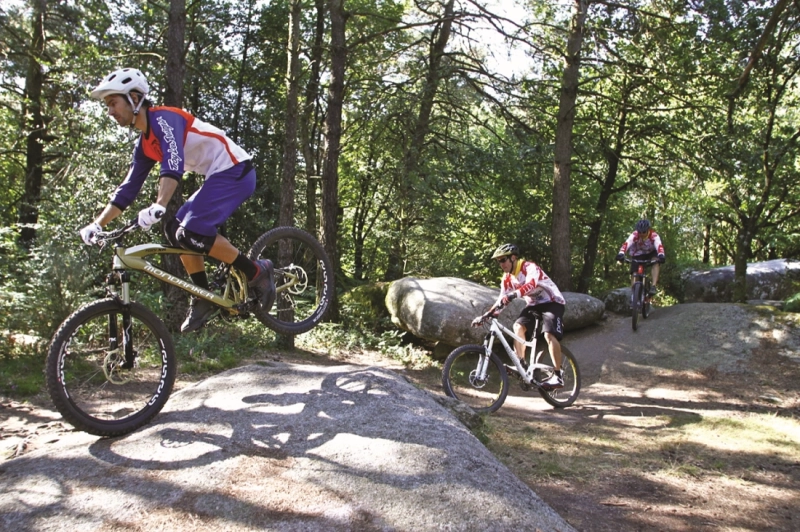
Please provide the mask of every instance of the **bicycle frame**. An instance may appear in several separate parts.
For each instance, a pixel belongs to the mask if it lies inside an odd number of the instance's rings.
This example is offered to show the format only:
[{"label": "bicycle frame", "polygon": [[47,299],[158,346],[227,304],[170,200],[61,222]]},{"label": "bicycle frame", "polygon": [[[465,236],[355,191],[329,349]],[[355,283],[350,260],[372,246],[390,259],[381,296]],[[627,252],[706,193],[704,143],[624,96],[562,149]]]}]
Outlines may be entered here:
[{"label": "bicycle frame", "polygon": [[[168,273],[154,266],[144,259],[152,255],[171,254],[205,256],[201,253],[179,248],[174,248],[152,243],[138,245],[130,247],[116,246],[112,265],[112,269],[118,274],[122,274],[128,270],[142,271],[162,281],[186,291],[194,295],[213,302],[226,310],[232,315],[239,315],[243,310],[240,305],[247,302],[247,281],[243,273],[232,267],[222,296],[193,284]],[[129,283],[126,276],[120,275],[122,293],[118,295],[124,304],[130,304]],[[279,289],[286,289],[286,284]]]},{"label": "bicycle frame", "polygon": [[[478,368],[478,373],[482,378],[486,378],[486,372],[489,362],[489,354],[491,354],[495,338],[497,338],[514,364],[519,374],[526,384],[530,384],[537,385],[533,378],[533,374],[536,369],[551,369],[552,366],[538,363],[538,359],[536,351],[536,347],[540,330],[541,321],[537,317],[534,328],[535,334],[532,335],[532,341],[527,341],[517,335],[510,329],[502,324],[497,319],[493,318],[490,325],[490,330],[484,342],[484,346],[486,350],[486,356],[481,363],[481,367]],[[515,340],[521,342],[525,345],[526,349],[531,348],[531,360],[527,370],[524,369],[519,358],[514,349],[506,339],[503,333],[510,335]]]},{"label": "bicycle frame", "polygon": [[[644,282],[647,276],[647,272],[645,271],[645,267],[655,265],[659,261],[656,259],[649,259],[644,261],[633,259],[625,259],[626,263],[636,264],[637,270],[633,273],[634,281],[632,287],[638,284],[644,285]],[[639,302],[635,301],[632,301],[634,307],[638,308]],[[650,295],[643,293],[644,299],[649,299]]]}]

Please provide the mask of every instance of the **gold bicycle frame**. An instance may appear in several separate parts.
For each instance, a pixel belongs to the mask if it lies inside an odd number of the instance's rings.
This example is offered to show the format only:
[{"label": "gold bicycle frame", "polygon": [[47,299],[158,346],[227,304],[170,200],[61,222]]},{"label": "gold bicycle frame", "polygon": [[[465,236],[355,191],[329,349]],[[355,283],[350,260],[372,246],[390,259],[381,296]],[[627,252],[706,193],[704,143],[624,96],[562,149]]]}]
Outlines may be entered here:
[{"label": "gold bicycle frame", "polygon": [[[202,253],[150,243],[128,247],[116,246],[112,266],[113,270],[118,271],[131,270],[142,271],[164,282],[182,289],[194,295],[210,301],[221,307],[232,315],[236,315],[241,312],[235,306],[246,301],[248,296],[246,275],[232,267],[222,296],[183,280],[160,269],[147,262],[144,258],[152,255],[169,254],[204,256]],[[121,296],[123,303],[128,304],[130,300],[128,283],[123,283]]]}]

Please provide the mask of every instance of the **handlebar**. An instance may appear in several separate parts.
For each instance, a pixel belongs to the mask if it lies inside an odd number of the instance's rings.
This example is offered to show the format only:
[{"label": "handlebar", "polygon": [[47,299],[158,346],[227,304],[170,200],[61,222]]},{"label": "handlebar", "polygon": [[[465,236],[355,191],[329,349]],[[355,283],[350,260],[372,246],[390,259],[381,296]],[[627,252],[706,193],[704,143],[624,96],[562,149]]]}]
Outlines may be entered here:
[{"label": "handlebar", "polygon": [[657,257],[645,260],[631,259],[627,258],[623,258],[623,262],[626,263],[630,263],[650,265],[654,264],[659,263],[659,261]]},{"label": "handlebar", "polygon": [[99,231],[94,236],[94,243],[102,248],[110,242],[112,242],[121,238],[125,235],[139,228],[138,219],[132,219],[122,227],[111,231]]},{"label": "handlebar", "polygon": [[500,303],[498,303],[497,306],[492,306],[488,311],[472,321],[472,326],[477,327],[483,325],[488,321],[490,321],[496,318],[495,313],[501,310],[507,306]]}]

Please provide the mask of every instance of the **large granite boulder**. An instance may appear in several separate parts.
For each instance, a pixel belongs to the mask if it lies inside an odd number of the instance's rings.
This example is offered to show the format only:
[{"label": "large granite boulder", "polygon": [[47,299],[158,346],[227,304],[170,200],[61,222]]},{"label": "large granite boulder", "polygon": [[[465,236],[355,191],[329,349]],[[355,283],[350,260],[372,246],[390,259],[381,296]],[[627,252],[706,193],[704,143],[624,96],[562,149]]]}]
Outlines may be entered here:
[{"label": "large granite boulder", "polygon": [[[785,259],[775,260],[748,264],[747,273],[747,300],[783,300],[797,293],[800,282],[800,261]],[[693,270],[684,274],[684,302],[733,302],[734,266],[727,266],[704,271]]]},{"label": "large granite boulder", "polygon": [[[462,279],[450,277],[423,279],[407,277],[391,283],[386,298],[386,305],[396,326],[418,337],[450,346],[457,346],[470,343],[482,343],[485,332],[484,328],[473,328],[469,326],[473,319],[487,311],[499,296],[499,289],[490,288]],[[587,295],[567,292],[564,296],[567,302],[564,319],[565,331],[575,330],[590,325],[603,318],[605,307],[602,301]],[[524,300],[514,300],[501,316],[501,323],[510,327],[524,306]]]},{"label": "large granite boulder", "polygon": [[606,294],[603,298],[606,310],[612,312],[620,314],[631,314],[631,305],[632,291],[630,285],[629,287],[620,288],[613,290]]}]

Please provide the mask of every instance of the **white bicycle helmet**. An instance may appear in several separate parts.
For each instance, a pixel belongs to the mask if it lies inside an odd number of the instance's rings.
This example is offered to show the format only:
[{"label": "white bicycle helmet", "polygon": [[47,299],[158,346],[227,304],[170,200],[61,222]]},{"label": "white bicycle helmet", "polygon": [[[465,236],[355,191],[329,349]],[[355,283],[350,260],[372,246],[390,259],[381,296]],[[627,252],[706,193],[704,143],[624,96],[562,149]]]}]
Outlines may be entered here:
[{"label": "white bicycle helmet", "polygon": [[[134,116],[138,114],[142,104],[149,91],[149,86],[146,78],[139,69],[132,68],[124,68],[113,71],[103,79],[103,80],[91,93],[91,97],[99,100],[103,100],[107,96],[115,94],[122,94],[126,96],[133,109]],[[143,96],[139,100],[138,104],[135,104],[129,94],[132,90],[139,93]]]}]

